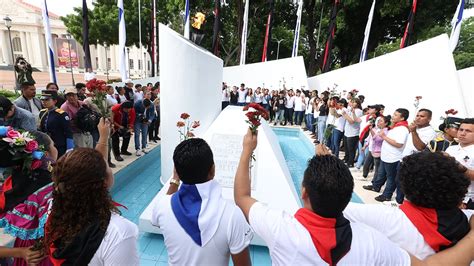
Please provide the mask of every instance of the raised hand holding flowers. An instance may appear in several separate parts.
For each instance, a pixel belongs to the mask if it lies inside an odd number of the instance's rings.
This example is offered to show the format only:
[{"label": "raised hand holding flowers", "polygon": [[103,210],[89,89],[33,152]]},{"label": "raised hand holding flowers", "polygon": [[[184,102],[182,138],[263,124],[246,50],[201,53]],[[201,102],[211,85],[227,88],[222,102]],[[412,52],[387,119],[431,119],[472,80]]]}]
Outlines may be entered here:
[{"label": "raised hand holding flowers", "polygon": [[[269,113],[264,107],[257,103],[250,103],[243,108],[243,111],[247,111],[246,115],[248,119],[247,121],[245,122],[249,124],[249,129],[251,130],[252,134],[256,135],[258,128],[261,124],[261,118],[268,120],[269,118]],[[255,155],[253,151],[251,156],[252,160],[252,161],[256,161]],[[254,164],[250,163],[250,168],[252,168]]]},{"label": "raised hand holding flowers", "polygon": [[87,82],[86,87],[88,91],[92,94],[93,94],[92,101],[98,108],[101,116],[105,118],[109,117],[109,111],[107,107],[106,97],[107,93],[107,85],[105,81],[94,78],[94,79],[91,80]]}]

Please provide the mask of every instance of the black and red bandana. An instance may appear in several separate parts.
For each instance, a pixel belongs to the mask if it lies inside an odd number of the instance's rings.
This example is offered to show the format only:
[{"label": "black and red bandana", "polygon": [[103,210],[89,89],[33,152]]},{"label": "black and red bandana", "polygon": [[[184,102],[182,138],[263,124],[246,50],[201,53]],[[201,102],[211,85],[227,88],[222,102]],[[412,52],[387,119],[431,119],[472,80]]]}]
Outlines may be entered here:
[{"label": "black and red bandana", "polygon": [[340,259],[342,259],[349,251],[351,247],[352,237],[352,232],[350,223],[342,214],[336,218],[326,218],[318,215],[312,211],[301,207],[295,214],[295,218],[306,228],[310,235],[314,245],[320,257],[330,265],[336,265]]},{"label": "black and red bandana", "polygon": [[55,241],[49,248],[50,253],[49,257],[54,266],[71,265],[77,266],[82,265],[88,265],[102,242],[106,232],[106,230],[100,229],[100,223],[97,221],[80,231],[70,243],[64,244],[60,239]]},{"label": "black and red bandana", "polygon": [[431,208],[426,208],[417,206],[406,200],[400,207],[400,208],[417,229],[423,237],[425,241],[431,248],[437,252],[453,246],[465,236],[470,231],[469,223],[464,213],[459,209],[443,210],[439,210]]}]

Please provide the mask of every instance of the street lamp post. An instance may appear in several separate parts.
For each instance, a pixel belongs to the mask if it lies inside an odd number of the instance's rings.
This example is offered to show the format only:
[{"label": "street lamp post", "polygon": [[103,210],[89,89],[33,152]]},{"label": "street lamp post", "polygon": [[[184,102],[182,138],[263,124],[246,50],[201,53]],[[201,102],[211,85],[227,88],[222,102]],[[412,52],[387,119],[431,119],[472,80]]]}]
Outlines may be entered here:
[{"label": "street lamp post", "polygon": [[142,68],[143,66],[144,72],[144,78],[147,78],[147,68],[148,64],[146,56],[146,52],[143,52],[143,59],[144,57]]},{"label": "street lamp post", "polygon": [[107,83],[109,80],[109,73],[108,58],[107,51],[109,50],[109,46],[106,45],[105,48],[106,65],[106,73]]},{"label": "street lamp post", "polygon": [[14,67],[15,61],[14,55],[12,42],[11,33],[12,20],[7,15],[3,20],[8,31],[10,46],[11,50],[12,62],[12,67],[14,74],[15,78],[14,85],[15,83],[14,89],[16,93],[17,90],[17,74]]},{"label": "street lamp post", "polygon": [[70,69],[71,71],[72,85],[75,86],[75,83],[73,69],[71,53],[71,45],[70,41],[72,37],[70,34],[66,34],[66,38],[68,42],[68,46],[69,52],[68,50],[69,58]]},{"label": "street lamp post", "polygon": [[130,49],[131,48],[127,47],[127,51],[128,63],[128,76],[130,79]]},{"label": "street lamp post", "polygon": [[285,40],[283,39],[279,40],[275,39],[273,40],[276,41],[278,43],[277,48],[277,56],[276,60],[280,59],[279,58],[280,43]]}]

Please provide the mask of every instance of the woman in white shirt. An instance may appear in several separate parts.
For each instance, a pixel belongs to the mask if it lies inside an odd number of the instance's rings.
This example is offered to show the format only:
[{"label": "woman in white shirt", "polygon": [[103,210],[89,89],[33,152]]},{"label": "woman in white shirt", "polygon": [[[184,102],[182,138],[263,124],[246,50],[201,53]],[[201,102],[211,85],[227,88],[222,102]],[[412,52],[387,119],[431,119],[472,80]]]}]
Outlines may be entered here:
[{"label": "woman in white shirt", "polygon": [[255,97],[253,91],[254,90],[250,88],[249,87],[248,92],[245,99],[246,103],[246,104],[253,103],[255,101]]},{"label": "woman in white shirt", "polygon": [[347,155],[347,159],[346,164],[347,162],[348,167],[354,167],[354,162],[359,140],[359,135],[361,119],[363,112],[361,108],[361,104],[360,100],[356,98],[351,101],[350,106],[353,107],[343,113],[343,117],[346,121],[344,128],[345,148],[345,154]]},{"label": "woman in white shirt", "polygon": [[119,215],[118,204],[113,202],[108,189],[113,185],[114,181],[112,172],[106,162],[110,123],[102,117],[98,126],[100,134],[96,149],[82,148],[75,149],[60,158],[53,169],[53,180],[54,184],[53,203],[45,231],[45,245],[50,252],[49,256],[53,264],[96,265],[138,265],[139,263],[136,245],[138,234],[137,226]]}]

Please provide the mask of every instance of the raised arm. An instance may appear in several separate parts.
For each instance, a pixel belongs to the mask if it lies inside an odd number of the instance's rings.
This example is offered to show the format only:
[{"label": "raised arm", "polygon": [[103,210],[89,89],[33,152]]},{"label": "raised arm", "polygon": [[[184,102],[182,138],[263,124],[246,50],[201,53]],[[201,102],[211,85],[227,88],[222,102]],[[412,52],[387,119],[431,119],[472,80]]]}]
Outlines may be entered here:
[{"label": "raised arm", "polygon": [[106,162],[108,159],[108,141],[110,133],[110,127],[111,125],[109,120],[102,117],[99,122],[98,126],[99,135],[99,139],[96,145],[95,149],[102,154],[103,157]]}]

